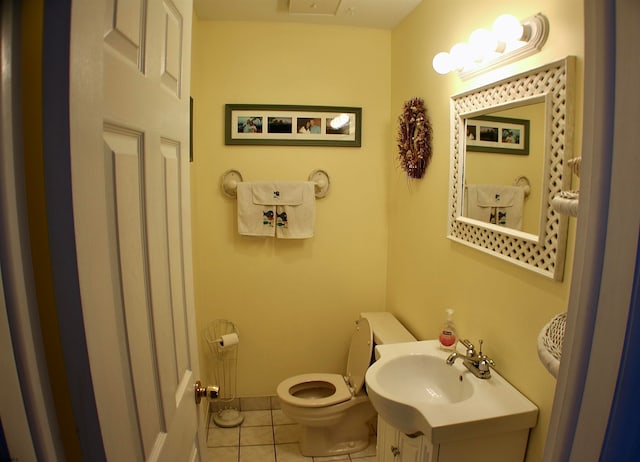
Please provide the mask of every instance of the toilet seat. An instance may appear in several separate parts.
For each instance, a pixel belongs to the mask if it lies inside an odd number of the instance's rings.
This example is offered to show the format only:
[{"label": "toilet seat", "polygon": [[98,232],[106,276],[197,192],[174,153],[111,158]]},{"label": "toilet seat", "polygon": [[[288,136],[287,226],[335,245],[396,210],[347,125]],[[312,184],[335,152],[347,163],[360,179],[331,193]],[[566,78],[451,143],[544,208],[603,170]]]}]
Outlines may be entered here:
[{"label": "toilet seat", "polygon": [[[304,407],[325,407],[347,401],[354,395],[351,390],[347,385],[345,379],[342,375],[326,373],[310,373],[293,376],[279,383],[277,393],[280,399],[293,406]],[[325,397],[312,397],[314,398],[294,396],[297,391],[304,391],[305,389],[310,390],[314,389],[321,390],[326,390],[330,394]]]},{"label": "toilet seat", "polygon": [[[369,321],[365,318],[360,318],[356,323],[356,330],[352,336],[347,364],[346,377],[339,374],[323,373],[313,373],[294,376],[284,380],[277,386],[277,395],[286,403],[293,406],[306,408],[327,407],[347,401],[360,392],[363,388],[366,372],[371,362],[373,343],[372,330]],[[321,396],[313,396],[316,391]]]}]

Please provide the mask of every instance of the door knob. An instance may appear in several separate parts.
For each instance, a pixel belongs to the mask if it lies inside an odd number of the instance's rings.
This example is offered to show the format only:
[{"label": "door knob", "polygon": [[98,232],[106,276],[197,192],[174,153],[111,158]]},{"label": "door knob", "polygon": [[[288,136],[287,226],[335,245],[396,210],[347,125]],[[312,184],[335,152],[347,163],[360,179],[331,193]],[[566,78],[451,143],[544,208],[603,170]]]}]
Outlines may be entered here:
[{"label": "door knob", "polygon": [[195,399],[196,404],[200,404],[202,398],[206,398],[210,400],[218,398],[219,391],[219,387],[213,385],[203,386],[199,379],[194,385]]}]

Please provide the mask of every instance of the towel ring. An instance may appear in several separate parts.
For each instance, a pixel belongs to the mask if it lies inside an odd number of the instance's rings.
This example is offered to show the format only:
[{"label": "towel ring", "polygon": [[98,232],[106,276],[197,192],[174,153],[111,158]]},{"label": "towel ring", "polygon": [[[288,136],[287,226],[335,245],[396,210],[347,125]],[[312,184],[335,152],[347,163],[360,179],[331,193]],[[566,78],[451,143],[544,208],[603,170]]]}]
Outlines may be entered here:
[{"label": "towel ring", "polygon": [[531,189],[529,179],[525,176],[518,176],[514,181],[514,185],[523,188],[525,197],[528,197]]},{"label": "towel ring", "polygon": [[[243,181],[243,178],[240,172],[234,169],[230,169],[223,173],[221,179],[221,188],[224,195],[230,198],[235,198],[237,195],[237,189],[238,183]],[[316,169],[309,174],[308,181],[315,182],[315,198],[323,198],[328,194],[330,187],[330,181],[329,176],[326,171],[320,169]]]},{"label": "towel ring", "polygon": [[235,198],[237,195],[237,184],[243,181],[243,177],[239,171],[231,169],[222,174],[221,181],[221,187],[224,195],[231,198]]},{"label": "towel ring", "polygon": [[312,171],[309,175],[308,180],[315,183],[315,194],[316,198],[321,198],[325,197],[328,193],[330,188],[330,181],[329,176],[325,170],[317,169]]}]

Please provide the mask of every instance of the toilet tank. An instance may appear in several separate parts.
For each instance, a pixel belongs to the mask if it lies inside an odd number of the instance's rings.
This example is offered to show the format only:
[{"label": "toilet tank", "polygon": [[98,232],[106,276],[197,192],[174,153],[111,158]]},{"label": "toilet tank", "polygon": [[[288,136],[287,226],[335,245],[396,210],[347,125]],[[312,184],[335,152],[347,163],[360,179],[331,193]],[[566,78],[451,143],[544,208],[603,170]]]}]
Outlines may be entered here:
[{"label": "toilet tank", "polygon": [[[397,343],[416,341],[418,340],[398,321],[398,319],[389,312],[364,312],[359,315],[367,319],[370,323],[373,334],[374,345]],[[377,352],[374,354],[377,360]]]}]

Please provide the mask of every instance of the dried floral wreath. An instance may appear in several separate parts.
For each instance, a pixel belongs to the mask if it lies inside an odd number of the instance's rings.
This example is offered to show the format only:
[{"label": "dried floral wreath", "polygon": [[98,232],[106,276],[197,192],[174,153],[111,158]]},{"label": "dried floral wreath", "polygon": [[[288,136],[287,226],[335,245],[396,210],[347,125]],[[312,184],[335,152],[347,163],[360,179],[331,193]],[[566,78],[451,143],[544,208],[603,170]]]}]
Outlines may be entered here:
[{"label": "dried floral wreath", "polygon": [[431,143],[432,137],[432,128],[426,113],[424,102],[421,98],[413,98],[405,103],[404,110],[399,119],[398,141],[399,157],[401,166],[407,173],[410,178],[422,178],[432,155]]}]

